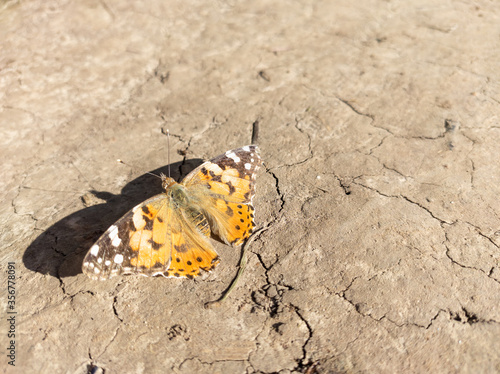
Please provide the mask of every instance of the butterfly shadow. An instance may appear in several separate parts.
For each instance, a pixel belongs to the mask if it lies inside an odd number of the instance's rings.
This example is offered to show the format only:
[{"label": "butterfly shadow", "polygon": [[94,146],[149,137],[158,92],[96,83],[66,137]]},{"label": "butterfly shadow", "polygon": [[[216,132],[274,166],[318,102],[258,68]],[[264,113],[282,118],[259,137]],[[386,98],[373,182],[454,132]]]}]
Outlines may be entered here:
[{"label": "butterfly shadow", "polygon": [[[123,188],[120,194],[116,195],[108,192],[93,190],[80,199],[85,202],[89,200],[104,200],[105,202],[82,209],[60,220],[45,231],[28,246],[23,256],[23,262],[27,269],[43,274],[48,274],[57,278],[70,277],[82,273],[81,267],[84,258],[88,250],[92,245],[105,231],[111,225],[132,208],[146,199],[163,192],[160,179],[150,174],[145,174],[130,182]],[[195,168],[204,162],[200,159],[192,159],[171,164],[171,177],[178,181]],[[168,165],[150,172],[157,175],[168,173]]]}]

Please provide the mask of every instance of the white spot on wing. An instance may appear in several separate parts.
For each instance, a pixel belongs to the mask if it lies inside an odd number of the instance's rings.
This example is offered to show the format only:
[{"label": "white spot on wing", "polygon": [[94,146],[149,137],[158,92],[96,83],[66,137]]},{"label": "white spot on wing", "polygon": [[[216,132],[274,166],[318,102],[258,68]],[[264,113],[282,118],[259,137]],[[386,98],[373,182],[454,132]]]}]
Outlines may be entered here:
[{"label": "white spot on wing", "polygon": [[113,225],[108,229],[109,233],[109,239],[113,242],[111,243],[114,247],[118,247],[120,245],[121,241],[121,240],[118,236],[118,227],[115,225]]},{"label": "white spot on wing", "polygon": [[250,170],[251,168],[251,164],[250,163],[246,163],[244,166],[245,166],[245,169]]},{"label": "white spot on wing", "polygon": [[242,147],[243,150],[247,152],[251,151],[250,150],[250,147],[249,146],[246,146]]},{"label": "white spot on wing", "polygon": [[108,229],[109,233],[108,235],[111,240],[115,239],[113,238],[118,235],[118,227],[115,225],[113,225]]},{"label": "white spot on wing", "polygon": [[100,265],[102,262],[102,258],[98,258],[97,261]]},{"label": "white spot on wing", "polygon": [[121,240],[118,236],[118,235],[112,240],[112,244],[114,247],[118,247],[120,245],[121,241]]},{"label": "white spot on wing", "polygon": [[227,153],[226,151],[226,156],[229,158],[233,159],[236,162],[240,162],[240,158],[233,152],[232,151],[228,151]]},{"label": "white spot on wing", "polygon": [[121,264],[123,261],[123,255],[119,254],[116,254],[114,258],[114,262],[117,264]]},{"label": "white spot on wing", "polygon": [[111,261],[107,260],[105,262],[106,267],[107,265],[108,267],[111,263]]},{"label": "white spot on wing", "polygon": [[90,252],[90,254],[94,256],[97,256],[99,250],[99,246],[96,244],[95,244],[91,247]]}]

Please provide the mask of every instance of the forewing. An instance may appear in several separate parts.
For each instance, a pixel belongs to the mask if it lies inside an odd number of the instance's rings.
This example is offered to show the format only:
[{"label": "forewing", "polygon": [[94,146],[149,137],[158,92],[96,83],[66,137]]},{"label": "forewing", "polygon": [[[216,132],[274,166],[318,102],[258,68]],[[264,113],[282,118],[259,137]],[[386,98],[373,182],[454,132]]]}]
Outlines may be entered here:
[{"label": "forewing", "polygon": [[255,182],[256,174],[262,163],[257,146],[252,145],[229,151],[201,165],[190,173],[181,183],[188,188],[190,194],[197,202],[199,206],[209,219],[213,230],[218,236],[228,244],[239,245],[251,234],[254,226],[254,209],[251,203],[255,192]]},{"label": "forewing", "polygon": [[166,194],[160,194],[136,206],[107,230],[90,249],[83,262],[82,271],[92,279],[103,280],[122,274],[132,274],[137,273],[148,276],[164,272],[168,267],[171,257],[171,244],[169,240],[169,222],[171,218],[171,203]]},{"label": "forewing", "polygon": [[203,191],[208,193],[213,196],[223,196],[225,200],[237,203],[250,203],[255,192],[255,182],[256,174],[262,163],[258,147],[254,145],[251,145],[229,151],[212,159],[204,163],[187,175],[182,182],[183,185],[189,188],[191,192]]}]

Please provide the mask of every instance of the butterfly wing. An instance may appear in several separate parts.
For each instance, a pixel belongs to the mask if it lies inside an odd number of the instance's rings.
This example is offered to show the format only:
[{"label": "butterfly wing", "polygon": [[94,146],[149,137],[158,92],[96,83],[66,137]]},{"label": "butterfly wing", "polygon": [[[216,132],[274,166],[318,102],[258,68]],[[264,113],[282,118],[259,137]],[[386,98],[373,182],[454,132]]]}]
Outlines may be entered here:
[{"label": "butterfly wing", "polygon": [[213,269],[219,262],[218,256],[209,241],[210,231],[208,223],[204,215],[199,211],[193,207],[186,209],[175,209],[172,213],[176,216],[171,225],[172,260],[168,269],[163,275],[167,277],[186,277],[191,279],[200,274],[200,270],[209,271]]},{"label": "butterfly wing", "polygon": [[83,272],[91,278],[102,280],[121,274],[143,273],[147,275],[151,272],[166,270],[171,258],[170,249],[166,242],[168,226],[161,224],[169,219],[169,200],[165,194],[160,194],[138,205],[128,212],[105,232],[90,249],[84,260],[82,268]]},{"label": "butterfly wing", "polygon": [[91,248],[85,257],[82,268],[83,272],[93,279],[105,280],[120,274],[138,274],[147,276],[162,275],[166,277],[186,277],[191,278],[199,274],[201,269],[210,270],[218,263],[217,253],[213,249],[207,239],[209,234],[208,225],[204,217],[190,211],[182,211],[174,208],[174,203],[169,195],[164,193],[156,196],[138,205],[126,214],[106,231]]},{"label": "butterfly wing", "polygon": [[255,192],[255,180],[256,174],[262,162],[257,145],[252,145],[229,151],[209,161],[204,163],[187,175],[181,184],[188,188],[189,193],[197,201],[200,208],[210,221],[212,229],[218,236],[228,244],[236,246],[241,244],[252,232],[254,225],[254,209],[251,203]]}]

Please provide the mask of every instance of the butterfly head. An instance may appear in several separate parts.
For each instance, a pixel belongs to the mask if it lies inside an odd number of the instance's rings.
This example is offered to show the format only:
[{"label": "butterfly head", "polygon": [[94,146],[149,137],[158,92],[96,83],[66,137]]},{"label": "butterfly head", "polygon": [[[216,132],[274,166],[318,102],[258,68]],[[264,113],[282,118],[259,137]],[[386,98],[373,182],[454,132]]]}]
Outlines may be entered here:
[{"label": "butterfly head", "polygon": [[162,182],[162,188],[166,190],[174,184],[177,183],[173,178],[169,177],[168,177],[162,173],[160,175]]}]

